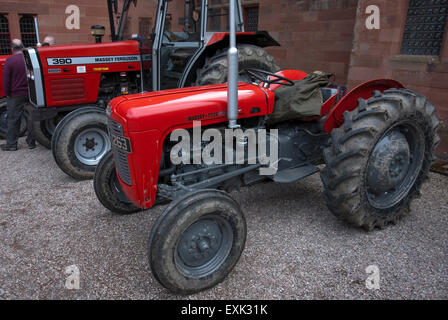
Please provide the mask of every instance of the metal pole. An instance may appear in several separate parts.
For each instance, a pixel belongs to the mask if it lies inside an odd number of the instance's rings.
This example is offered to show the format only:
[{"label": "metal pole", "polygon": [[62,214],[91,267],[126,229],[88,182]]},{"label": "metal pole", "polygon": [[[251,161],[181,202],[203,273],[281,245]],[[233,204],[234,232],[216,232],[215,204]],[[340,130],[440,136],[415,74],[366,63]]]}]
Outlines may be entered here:
[{"label": "metal pole", "polygon": [[117,40],[116,32],[115,29],[114,14],[114,10],[112,0],[108,0],[107,3],[108,5],[109,19],[111,34],[111,38],[113,42]]},{"label": "metal pole", "polygon": [[40,42],[39,28],[38,23],[37,17],[35,15],[34,19],[35,29],[37,41],[37,47],[41,47],[43,45]]},{"label": "metal pole", "polygon": [[230,45],[228,53],[228,110],[229,128],[234,129],[239,127],[237,123],[238,117],[238,50],[236,44],[236,0],[230,0],[229,15],[230,37]]},{"label": "metal pole", "polygon": [[185,32],[189,33],[190,31],[190,0],[185,0]]}]

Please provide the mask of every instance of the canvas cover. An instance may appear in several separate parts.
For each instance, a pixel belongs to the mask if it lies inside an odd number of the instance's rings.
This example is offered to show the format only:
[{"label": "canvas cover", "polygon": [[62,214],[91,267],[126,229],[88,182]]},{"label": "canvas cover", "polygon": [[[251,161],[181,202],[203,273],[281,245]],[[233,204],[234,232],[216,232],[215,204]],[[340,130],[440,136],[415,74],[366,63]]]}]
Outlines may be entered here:
[{"label": "canvas cover", "polygon": [[309,75],[305,78],[294,82],[294,86],[289,87],[283,86],[275,90],[276,97],[276,101],[273,114],[270,115],[268,122],[270,125],[290,120],[294,120],[312,117],[316,116],[320,116],[323,102],[323,95],[321,89],[330,85],[331,74],[316,72]]}]

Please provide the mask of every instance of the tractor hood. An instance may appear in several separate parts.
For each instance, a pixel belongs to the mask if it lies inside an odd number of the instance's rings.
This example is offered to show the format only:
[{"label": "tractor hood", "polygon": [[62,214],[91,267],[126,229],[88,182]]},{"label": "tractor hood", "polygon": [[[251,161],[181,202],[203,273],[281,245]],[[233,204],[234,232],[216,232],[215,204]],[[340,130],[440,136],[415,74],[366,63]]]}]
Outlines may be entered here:
[{"label": "tractor hood", "polygon": [[[42,64],[44,75],[51,76],[59,74],[63,71],[64,75],[70,74],[74,74],[98,72],[113,72],[123,70],[140,70],[140,64],[142,57],[140,53],[139,44],[137,41],[123,41],[119,42],[94,44],[82,44],[58,46],[42,47],[37,49],[38,55]],[[144,60],[149,60],[146,56],[149,52],[145,52]]]},{"label": "tractor hood", "polygon": [[[124,124],[128,132],[139,132],[157,129],[163,132],[175,127],[191,127],[192,121],[201,121],[207,124],[227,121],[227,84],[206,86],[161,91],[120,97],[112,100],[110,104],[111,117]],[[268,94],[260,87],[251,84],[239,83],[239,112],[240,118],[268,114]]]}]

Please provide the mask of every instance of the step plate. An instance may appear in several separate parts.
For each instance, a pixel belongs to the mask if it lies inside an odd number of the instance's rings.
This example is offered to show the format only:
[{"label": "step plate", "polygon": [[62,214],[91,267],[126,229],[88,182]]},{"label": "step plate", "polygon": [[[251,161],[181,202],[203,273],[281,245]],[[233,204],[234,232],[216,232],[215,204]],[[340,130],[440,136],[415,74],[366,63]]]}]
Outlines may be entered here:
[{"label": "step plate", "polygon": [[283,170],[279,172],[274,176],[271,179],[276,182],[285,184],[288,183],[292,183],[299,180],[303,179],[316,173],[320,171],[316,166],[312,165],[307,165],[300,167],[291,169]]}]

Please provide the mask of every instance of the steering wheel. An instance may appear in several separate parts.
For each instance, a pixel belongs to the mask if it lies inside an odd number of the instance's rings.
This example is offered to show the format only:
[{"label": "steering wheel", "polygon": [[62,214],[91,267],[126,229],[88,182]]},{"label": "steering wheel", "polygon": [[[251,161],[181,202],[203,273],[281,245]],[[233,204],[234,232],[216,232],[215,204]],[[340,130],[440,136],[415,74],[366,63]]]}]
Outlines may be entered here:
[{"label": "steering wheel", "polygon": [[266,83],[268,88],[270,85],[275,84],[286,86],[290,86],[290,87],[295,85],[293,81],[289,79],[271,72],[263,70],[250,68],[245,68],[247,69],[242,70],[250,76],[264,83]]}]

